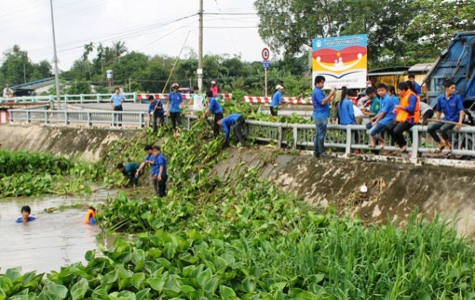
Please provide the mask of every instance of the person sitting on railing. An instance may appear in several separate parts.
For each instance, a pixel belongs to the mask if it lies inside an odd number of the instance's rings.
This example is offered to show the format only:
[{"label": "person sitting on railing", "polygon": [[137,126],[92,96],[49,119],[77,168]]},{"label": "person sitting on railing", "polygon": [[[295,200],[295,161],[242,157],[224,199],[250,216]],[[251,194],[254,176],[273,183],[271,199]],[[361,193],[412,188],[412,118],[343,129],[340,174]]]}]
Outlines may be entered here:
[{"label": "person sitting on railing", "polygon": [[148,99],[150,103],[148,109],[149,116],[152,117],[153,131],[155,134],[157,131],[157,119],[161,120],[160,121],[160,126],[164,125],[164,111],[162,102],[158,99],[154,99],[154,95],[149,95]]},{"label": "person sitting on railing", "polygon": [[200,91],[198,86],[196,86],[195,85],[193,94],[191,96],[191,100],[189,104],[192,110],[195,115],[199,112],[203,111],[204,107],[205,98],[204,96]]},{"label": "person sitting on railing", "polygon": [[434,114],[434,111],[430,105],[421,100],[420,103],[420,107],[422,119],[422,125],[427,125],[429,121],[428,120],[432,118]]},{"label": "person sitting on railing", "polygon": [[[112,95],[110,99],[110,104],[112,107],[114,111],[123,111],[122,103],[123,104],[125,100],[125,97],[121,94],[120,93],[120,89],[118,86],[115,90],[115,94]],[[118,126],[122,126],[122,114],[119,114],[118,117]]]},{"label": "person sitting on railing", "polygon": [[219,120],[223,119],[223,111],[221,106],[214,96],[213,95],[212,91],[208,90],[206,93],[206,98],[209,104],[209,108],[208,109],[203,115],[203,119],[206,119],[209,115],[210,113],[214,114],[213,129],[214,136],[217,137],[219,134],[219,129],[220,125],[218,123]]},{"label": "person sitting on railing", "polygon": [[224,143],[227,144],[229,140],[230,129],[232,125],[235,125],[234,132],[235,135],[238,139],[241,145],[241,148],[245,148],[245,141],[243,135],[243,128],[245,121],[244,117],[240,114],[235,113],[229,115],[222,119],[217,121],[218,124],[223,127],[224,133],[225,131]]},{"label": "person sitting on railing", "polygon": [[418,123],[420,118],[420,103],[419,97],[414,93],[410,87],[407,82],[400,82],[397,87],[397,92],[400,97],[400,104],[395,106],[396,124],[390,132],[395,142],[402,152],[406,152],[406,148],[407,144],[405,139],[403,135],[404,131],[409,131],[413,125]]},{"label": "person sitting on railing", "polygon": [[[455,93],[456,87],[455,83],[451,80],[447,80],[443,82],[444,92],[437,98],[436,115],[436,120],[440,120],[442,111],[444,114],[443,122],[436,122],[429,126],[428,131],[429,133],[438,144],[438,147],[435,152],[440,153],[445,148],[447,151],[446,156],[450,155],[450,151],[451,147],[448,134],[448,131],[455,127],[458,131],[462,126],[465,114],[461,97]],[[438,136],[437,131],[440,131],[442,139]]]},{"label": "person sitting on railing", "polygon": [[377,92],[381,99],[380,102],[380,109],[377,115],[371,119],[366,125],[366,127],[370,136],[370,143],[367,147],[375,147],[376,140],[378,140],[380,145],[378,148],[380,150],[384,149],[385,143],[384,139],[381,135],[394,121],[396,117],[393,111],[398,102],[394,101],[392,97],[388,93],[388,89],[386,85],[381,83],[377,87]]},{"label": "person sitting on railing", "polygon": [[6,84],[4,89],[3,90],[3,96],[4,100],[9,100],[13,98],[13,91],[9,86],[9,84]]}]

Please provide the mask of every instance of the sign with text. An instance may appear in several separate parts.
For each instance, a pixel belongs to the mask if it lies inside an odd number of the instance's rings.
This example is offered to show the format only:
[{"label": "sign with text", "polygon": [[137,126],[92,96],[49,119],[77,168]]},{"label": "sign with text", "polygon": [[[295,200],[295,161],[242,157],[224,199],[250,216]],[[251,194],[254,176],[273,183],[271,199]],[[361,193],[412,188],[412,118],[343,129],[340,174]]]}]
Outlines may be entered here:
[{"label": "sign with text", "polygon": [[312,39],[312,86],[316,76],[321,75],[325,77],[325,88],[340,88],[343,86],[350,88],[365,88],[367,79],[367,34],[326,38]]},{"label": "sign with text", "polygon": [[265,59],[262,63],[263,68],[267,69],[270,68],[270,61],[266,60]]}]

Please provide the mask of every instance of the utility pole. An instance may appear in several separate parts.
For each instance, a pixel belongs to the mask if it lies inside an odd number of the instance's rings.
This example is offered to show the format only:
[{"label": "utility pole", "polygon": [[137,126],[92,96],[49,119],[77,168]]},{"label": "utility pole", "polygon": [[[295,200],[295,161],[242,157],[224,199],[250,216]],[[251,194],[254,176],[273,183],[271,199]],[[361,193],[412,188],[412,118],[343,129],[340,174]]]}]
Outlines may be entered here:
[{"label": "utility pole", "polygon": [[203,79],[203,0],[198,0],[200,1],[199,16],[199,36],[198,57],[198,68],[197,72],[198,76],[198,86],[201,92],[202,92]]},{"label": "utility pole", "polygon": [[[61,109],[60,98],[59,74],[56,46],[55,33],[54,19],[53,10],[53,4],[52,0],[50,0],[51,21],[52,26],[53,46],[54,55],[53,58],[55,76],[56,90],[56,97],[58,105],[58,109]],[[66,110],[66,106],[65,104],[65,108]]]}]

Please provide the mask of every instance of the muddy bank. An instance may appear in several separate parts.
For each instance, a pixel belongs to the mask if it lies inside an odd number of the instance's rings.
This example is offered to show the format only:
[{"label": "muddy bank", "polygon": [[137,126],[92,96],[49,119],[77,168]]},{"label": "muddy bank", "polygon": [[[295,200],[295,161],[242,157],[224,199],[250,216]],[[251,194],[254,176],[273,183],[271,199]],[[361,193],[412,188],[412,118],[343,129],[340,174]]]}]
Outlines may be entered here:
[{"label": "muddy bank", "polygon": [[0,125],[0,148],[13,150],[17,150],[41,152],[51,152],[57,154],[61,154],[69,157],[76,156],[82,159],[90,161],[98,161],[101,157],[113,143],[121,139],[127,139],[139,135],[141,130],[119,129],[81,128],[72,128],[31,125],[27,126],[21,125]]},{"label": "muddy bank", "polygon": [[[313,205],[332,206],[341,216],[348,212],[352,217],[357,215],[366,223],[384,224],[389,219],[400,225],[404,225],[411,213],[416,209],[427,218],[431,219],[437,214],[457,221],[457,229],[462,236],[475,237],[475,204],[473,200],[473,178],[475,178],[475,170],[469,170],[425,165],[417,166],[409,164],[370,162],[348,159],[317,159],[308,156],[279,154],[269,149],[239,151],[229,150],[229,158],[216,166],[216,171],[222,174],[229,171],[236,163],[245,162],[247,166],[264,166],[262,177],[271,179],[280,187],[289,192],[294,193]],[[368,189],[367,195],[360,194],[360,188],[364,183]]]}]

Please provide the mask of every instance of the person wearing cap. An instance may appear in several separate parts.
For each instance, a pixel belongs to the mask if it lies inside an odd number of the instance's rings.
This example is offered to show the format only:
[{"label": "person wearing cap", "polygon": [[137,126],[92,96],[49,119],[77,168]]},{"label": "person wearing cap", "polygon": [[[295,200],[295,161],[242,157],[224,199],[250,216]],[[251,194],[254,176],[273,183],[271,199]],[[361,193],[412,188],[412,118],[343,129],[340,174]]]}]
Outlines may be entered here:
[{"label": "person wearing cap", "polygon": [[180,115],[180,108],[182,108],[184,113],[184,115],[186,111],[184,106],[183,99],[181,93],[178,92],[179,84],[177,83],[173,83],[172,86],[172,91],[168,96],[167,113],[170,117],[172,122],[173,136],[176,137],[177,135],[177,124],[181,124]]},{"label": "person wearing cap", "polygon": [[270,107],[270,111],[272,116],[277,116],[279,106],[282,101],[282,90],[285,88],[280,84],[276,86],[276,89],[272,97],[272,99]]},{"label": "person wearing cap", "polygon": [[156,133],[157,131],[157,119],[161,120],[160,121],[160,126],[163,126],[164,122],[164,111],[162,102],[158,99],[154,99],[154,95],[150,95],[148,98],[150,103],[148,109],[148,113],[151,118],[152,116],[153,124],[153,132]]},{"label": "person wearing cap", "polygon": [[217,137],[219,134],[219,129],[220,125],[218,123],[219,120],[223,119],[223,111],[221,106],[214,96],[212,96],[212,92],[213,91],[209,90],[206,93],[206,97],[208,101],[209,105],[208,109],[203,116],[203,119],[206,119],[210,113],[214,114],[213,129],[214,136]]},{"label": "person wearing cap", "polygon": [[216,81],[213,80],[211,83],[210,91],[211,90],[213,94],[213,97],[217,97],[218,95],[218,88],[216,84]]}]

